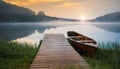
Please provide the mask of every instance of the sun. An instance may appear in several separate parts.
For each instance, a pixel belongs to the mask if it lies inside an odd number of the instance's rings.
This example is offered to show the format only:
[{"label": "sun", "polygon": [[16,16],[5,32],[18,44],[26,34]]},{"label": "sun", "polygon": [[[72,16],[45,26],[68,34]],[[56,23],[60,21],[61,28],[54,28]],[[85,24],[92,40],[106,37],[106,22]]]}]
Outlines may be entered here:
[{"label": "sun", "polygon": [[86,20],[85,16],[81,16],[80,19],[80,20],[85,21]]}]

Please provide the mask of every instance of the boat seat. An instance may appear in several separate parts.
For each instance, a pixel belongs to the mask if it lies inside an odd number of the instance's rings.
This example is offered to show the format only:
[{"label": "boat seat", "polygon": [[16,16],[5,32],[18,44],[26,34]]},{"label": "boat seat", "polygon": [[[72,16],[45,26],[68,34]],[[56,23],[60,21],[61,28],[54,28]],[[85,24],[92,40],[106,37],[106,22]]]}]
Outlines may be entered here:
[{"label": "boat seat", "polygon": [[70,38],[80,38],[84,36],[82,36],[70,36]]},{"label": "boat seat", "polygon": [[89,40],[79,40],[76,42],[85,43],[95,43],[95,41]]},{"label": "boat seat", "polygon": [[89,46],[98,48],[98,45],[93,43],[83,43]]},{"label": "boat seat", "polygon": [[83,40],[83,36],[71,36],[69,37],[75,40]]}]

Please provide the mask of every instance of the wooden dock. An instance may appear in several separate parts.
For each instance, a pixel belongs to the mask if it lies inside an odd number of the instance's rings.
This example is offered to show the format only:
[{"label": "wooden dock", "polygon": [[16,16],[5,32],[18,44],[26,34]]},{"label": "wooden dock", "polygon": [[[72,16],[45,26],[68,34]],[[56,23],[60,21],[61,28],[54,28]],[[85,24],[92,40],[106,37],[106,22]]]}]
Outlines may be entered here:
[{"label": "wooden dock", "polygon": [[64,35],[60,34],[45,34],[44,39],[43,37],[43,41],[39,50],[33,62],[30,67],[30,69],[64,69],[64,68],[68,69],[72,67],[75,67],[77,69],[83,68],[86,69],[86,68],[88,69],[89,67],[88,63],[78,54],[68,42],[66,38],[65,39]]}]

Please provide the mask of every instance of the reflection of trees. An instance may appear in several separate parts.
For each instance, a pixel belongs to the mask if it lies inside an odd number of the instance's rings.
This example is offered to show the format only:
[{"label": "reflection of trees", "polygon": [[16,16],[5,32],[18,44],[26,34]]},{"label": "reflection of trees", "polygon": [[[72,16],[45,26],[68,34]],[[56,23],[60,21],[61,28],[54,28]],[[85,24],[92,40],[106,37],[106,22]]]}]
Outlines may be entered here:
[{"label": "reflection of trees", "polygon": [[120,33],[120,24],[95,24],[93,25],[104,30],[106,30],[111,32]]},{"label": "reflection of trees", "polygon": [[35,32],[35,30],[38,30],[38,32],[42,33],[42,31],[43,33],[46,28],[50,28],[54,26],[45,26],[41,25],[43,26],[36,24],[37,25],[26,23],[28,24],[23,24],[23,23],[19,25],[16,23],[16,25],[14,25],[15,23],[11,24],[6,24],[0,25],[0,40],[12,40],[18,38],[24,37],[29,35]]},{"label": "reflection of trees", "polygon": [[11,40],[22,37],[27,36],[34,32],[34,29],[30,29],[29,27],[17,27],[19,28],[15,27],[11,26],[12,27],[0,27],[0,39],[9,40]]}]

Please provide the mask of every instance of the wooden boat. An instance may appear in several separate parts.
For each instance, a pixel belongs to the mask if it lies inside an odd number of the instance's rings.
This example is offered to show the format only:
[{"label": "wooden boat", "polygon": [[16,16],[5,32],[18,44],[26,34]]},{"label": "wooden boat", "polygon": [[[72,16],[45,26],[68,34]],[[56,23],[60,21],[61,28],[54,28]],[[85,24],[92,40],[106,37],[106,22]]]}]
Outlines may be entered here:
[{"label": "wooden boat", "polygon": [[67,33],[69,37],[68,39],[71,45],[76,49],[77,49],[77,52],[78,50],[81,54],[89,56],[93,56],[98,48],[98,46],[95,40],[86,36],[83,35],[75,32],[73,31],[68,31]]}]

